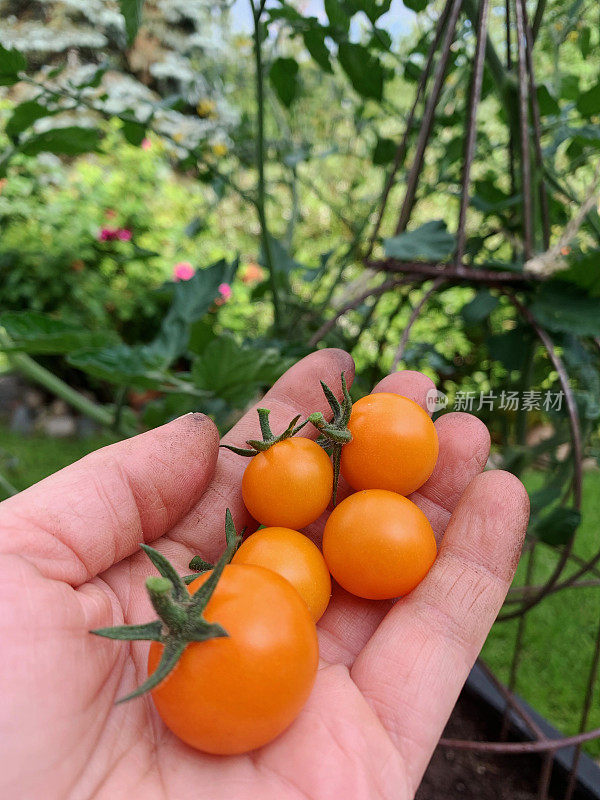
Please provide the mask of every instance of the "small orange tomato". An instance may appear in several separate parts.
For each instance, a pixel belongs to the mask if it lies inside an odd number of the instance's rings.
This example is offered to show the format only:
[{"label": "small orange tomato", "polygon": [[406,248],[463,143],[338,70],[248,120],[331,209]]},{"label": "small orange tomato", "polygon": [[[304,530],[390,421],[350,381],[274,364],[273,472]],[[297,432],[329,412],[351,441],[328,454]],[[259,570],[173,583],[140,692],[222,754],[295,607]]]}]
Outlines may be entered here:
[{"label": "small orange tomato", "polygon": [[[318,643],[316,629],[305,604],[290,584],[274,572],[255,565],[227,565],[203,614],[208,622],[220,623],[229,636],[188,644],[175,668],[152,692],[153,700],[162,719],[175,735],[191,746],[210,754],[238,754],[260,747],[273,739],[289,726],[306,702],[315,679],[318,663]],[[152,641],[147,668],[150,674],[157,668],[164,645]],[[206,581],[211,571],[201,575],[188,586],[191,595]]]},{"label": "small orange tomato", "polygon": [[325,527],[323,541],[323,552],[326,563],[332,575],[345,590],[365,599],[390,599],[407,594],[424,578],[435,560],[437,550],[434,533],[425,515],[413,502],[398,494],[389,491],[372,489],[360,491],[346,498],[331,513]]},{"label": "small orange tomato", "polygon": [[431,475],[435,466],[439,449],[436,429],[428,414],[415,402],[400,395],[389,393],[376,393],[366,396],[354,403],[348,427],[352,435],[352,441],[343,447],[341,457],[341,473],[354,490],[369,489],[386,489],[406,496],[419,488]]},{"label": "small orange tomato", "polygon": [[300,529],[315,521],[325,510],[331,498],[333,481],[333,467],[327,454],[316,442],[302,437],[294,437],[276,443],[267,450],[254,456],[246,468],[242,481],[242,496],[247,509],[256,520],[265,526],[282,526],[294,529]]},{"label": "small orange tomato", "polygon": [[330,575],[321,552],[311,540],[297,531],[282,527],[268,527],[260,530],[248,537],[241,545],[233,557],[231,564],[254,564],[273,570],[290,582],[306,603],[314,621],[318,621],[326,609],[331,595],[331,586]]}]

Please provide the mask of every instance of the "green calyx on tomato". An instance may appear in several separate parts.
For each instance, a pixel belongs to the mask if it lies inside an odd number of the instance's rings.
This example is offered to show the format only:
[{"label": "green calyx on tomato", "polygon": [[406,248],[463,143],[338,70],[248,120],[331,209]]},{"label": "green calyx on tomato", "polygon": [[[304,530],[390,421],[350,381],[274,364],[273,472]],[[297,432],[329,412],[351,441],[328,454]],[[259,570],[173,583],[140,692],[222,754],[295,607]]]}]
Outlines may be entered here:
[{"label": "green calyx on tomato", "polygon": [[242,456],[249,457],[253,457],[259,453],[268,451],[273,445],[290,438],[299,432],[307,423],[307,420],[298,425],[298,421],[301,415],[298,415],[292,419],[285,431],[278,435],[273,434],[269,421],[270,410],[262,408],[257,409],[262,437],[262,440],[247,440],[248,448],[240,448],[228,445],[219,445],[222,447]]},{"label": "green calyx on tomato", "polygon": [[[225,553],[229,553],[229,560],[225,563],[230,563],[233,556],[241,544],[246,528],[242,529],[241,535],[237,533],[230,511],[227,508],[225,525],[226,547]],[[183,580],[187,585],[197,578],[199,573],[214,569],[215,565],[208,562],[200,556],[194,556],[188,565],[190,569],[196,570],[196,574],[194,574],[183,577]]]},{"label": "green calyx on tomato", "polygon": [[334,393],[324,382],[320,381],[324,393],[333,413],[332,420],[328,422],[320,411],[309,415],[308,419],[319,431],[321,435],[319,441],[325,448],[330,450],[334,469],[333,496],[333,504],[335,505],[339,479],[341,454],[343,446],[352,441],[352,434],[348,428],[352,407],[352,401],[347,386],[344,373],[341,372],[341,382],[344,402],[340,403]]},{"label": "green calyx on tomato", "polygon": [[[229,510],[227,510],[228,546],[206,581],[194,594],[190,595],[184,579],[178,575],[172,564],[158,551],[144,543],[140,545],[159,572],[160,576],[149,576],[145,582],[150,599],[159,619],[148,623],[102,628],[90,631],[95,635],[118,640],[143,640],[159,642],[164,646],[159,665],[146,681],[134,691],[116,702],[121,703],[139,696],[158,686],[174,669],[189,642],[200,642],[215,638],[228,637],[227,631],[217,623],[210,623],[204,618],[203,613],[216,587],[224,568],[229,562],[241,539],[235,532]],[[234,538],[230,535],[233,527]]]}]

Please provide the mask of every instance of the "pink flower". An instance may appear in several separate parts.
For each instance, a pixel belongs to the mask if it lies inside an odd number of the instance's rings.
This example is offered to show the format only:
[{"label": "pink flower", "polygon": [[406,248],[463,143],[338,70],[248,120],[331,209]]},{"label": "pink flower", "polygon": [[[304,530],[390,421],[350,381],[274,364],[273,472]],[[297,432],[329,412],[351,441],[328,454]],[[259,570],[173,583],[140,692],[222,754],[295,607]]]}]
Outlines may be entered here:
[{"label": "pink flower", "polygon": [[142,140],[141,144],[141,148],[146,151],[150,150],[152,145],[151,144],[151,140],[146,137]]},{"label": "pink flower", "polygon": [[102,228],[100,232],[98,237],[100,241],[114,241],[117,237],[117,230],[110,228]]},{"label": "pink flower", "polygon": [[232,289],[230,285],[226,283],[219,284],[218,290],[223,300],[226,301],[230,299],[232,295]]},{"label": "pink flower", "polygon": [[174,267],[173,275],[175,280],[178,281],[182,280],[185,281],[190,280],[195,275],[195,271],[190,262],[178,262]]},{"label": "pink flower", "polygon": [[130,241],[132,237],[132,231],[128,229],[121,228],[116,231],[116,236],[119,240],[124,241]]}]

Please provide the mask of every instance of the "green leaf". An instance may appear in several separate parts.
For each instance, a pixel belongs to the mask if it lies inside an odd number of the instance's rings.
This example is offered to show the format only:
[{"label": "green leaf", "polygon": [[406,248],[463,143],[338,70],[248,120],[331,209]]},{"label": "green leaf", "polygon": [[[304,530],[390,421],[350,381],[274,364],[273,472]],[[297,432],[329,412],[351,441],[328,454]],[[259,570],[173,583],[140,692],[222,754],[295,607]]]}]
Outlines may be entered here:
[{"label": "green leaf", "polygon": [[103,347],[115,341],[116,335],[111,332],[94,332],[83,329],[79,326],[70,324],[36,311],[26,311],[22,312],[5,312],[0,315],[0,326],[4,328],[11,339],[12,349],[31,354],[64,354],[76,349],[85,348]]},{"label": "green leaf", "polygon": [[402,233],[392,238],[384,240],[384,247],[386,256],[400,260],[418,260],[441,261],[451,255],[455,246],[455,237],[447,232],[446,223],[441,220],[432,220],[411,231]]},{"label": "green leaf", "polygon": [[233,268],[223,259],[208,267],[197,271],[189,281],[181,281],[174,284],[172,304],[164,319],[157,337],[147,348],[149,355],[158,356],[166,367],[187,350],[191,325],[201,319],[208,311],[219,294],[218,288],[220,284],[231,281],[233,277]]},{"label": "green leaf", "polygon": [[596,85],[579,95],[576,104],[577,109],[581,115],[587,118],[600,114],[600,81]]},{"label": "green leaf", "polygon": [[490,355],[494,360],[498,361],[509,371],[521,369],[523,365],[523,352],[524,330],[519,326],[514,329],[506,332],[489,336],[486,341]]},{"label": "green leaf", "polygon": [[289,364],[275,348],[254,347],[238,344],[232,336],[225,334],[210,341],[201,354],[194,362],[192,369],[192,378],[197,388],[210,392],[234,406],[241,407],[251,400],[261,387],[271,385],[285,370]]},{"label": "green leaf", "polygon": [[568,268],[555,274],[555,279],[566,281],[587,290],[592,297],[600,297],[600,249],[595,249],[585,253],[575,253],[569,257],[569,264]]},{"label": "green leaf", "polygon": [[32,136],[20,146],[21,152],[27,155],[36,155],[42,152],[50,152],[63,155],[76,155],[96,150],[101,138],[101,132],[97,129],[74,126],[52,129]]},{"label": "green leaf", "polygon": [[14,84],[19,80],[18,73],[27,69],[27,60],[18,50],[6,48],[0,43],[0,85],[8,86]]},{"label": "green leaf", "polygon": [[280,100],[284,106],[289,107],[298,95],[299,88],[298,75],[298,65],[295,59],[290,57],[282,57],[276,59],[271,66],[269,73],[269,78]]},{"label": "green leaf", "polygon": [[560,506],[543,516],[536,519],[530,527],[530,533],[536,538],[547,544],[555,546],[563,545],[570,541],[578,527],[581,521],[581,516],[580,512],[574,509]]},{"label": "green leaf", "polygon": [[333,73],[333,69],[330,60],[330,53],[325,43],[325,32],[322,28],[312,27],[303,32],[303,39],[306,48],[316,63],[327,73]]},{"label": "green leaf", "polygon": [[538,85],[537,90],[537,100],[541,116],[554,115],[558,115],[560,112],[560,108],[558,102],[550,92],[548,86],[544,83]]},{"label": "green leaf", "polygon": [[394,159],[397,149],[397,144],[393,139],[379,137],[373,152],[372,160],[374,165],[385,165],[391,163]]},{"label": "green leaf", "polygon": [[430,0],[402,0],[405,7],[417,13],[423,11],[427,6]]},{"label": "green leaf", "polygon": [[562,99],[576,101],[579,95],[579,76],[577,75],[565,73],[560,73],[560,95]]},{"label": "green leaf", "polygon": [[585,60],[590,54],[592,49],[591,44],[591,30],[589,27],[585,27],[580,31],[578,40],[581,53]]},{"label": "green leaf", "polygon": [[476,293],[475,297],[462,308],[461,313],[464,320],[467,325],[475,325],[488,317],[491,313],[499,304],[499,299],[487,290],[481,290]]},{"label": "green leaf", "polygon": [[552,331],[570,333],[585,336],[600,336],[600,317],[597,298],[592,297],[571,284],[558,280],[552,280],[542,286],[535,299],[531,309],[533,314],[542,326]]},{"label": "green leaf", "polygon": [[123,133],[126,141],[135,146],[139,146],[142,142],[146,133],[146,126],[140,122],[130,121],[123,121]]},{"label": "green leaf", "polygon": [[329,21],[332,27],[339,29],[344,32],[348,32],[350,24],[351,15],[345,10],[343,3],[339,2],[339,0],[324,0],[324,6]]},{"label": "green leaf", "polygon": [[31,100],[22,103],[15,107],[11,116],[6,125],[5,129],[8,136],[14,141],[22,131],[28,128],[37,120],[53,113],[35,100]]},{"label": "green leaf", "polygon": [[[294,259],[280,241],[269,235],[270,250],[274,266],[276,271],[285,275],[289,275],[293,270],[300,269],[304,269],[304,265]],[[266,266],[266,261],[262,247],[259,255],[259,262],[262,266]]]},{"label": "green leaf", "polygon": [[355,90],[363,97],[381,101],[383,95],[384,69],[379,59],[372,55],[367,48],[360,44],[347,42],[339,44],[338,53],[338,59],[340,64],[350,80]]},{"label": "green leaf", "polygon": [[389,11],[391,4],[391,0],[382,0],[382,2],[378,2],[377,0],[345,0],[345,5],[351,9],[355,13],[360,11],[364,12],[367,17],[373,25],[376,23],[379,18]]},{"label": "green leaf", "polygon": [[144,0],[119,0],[121,13],[124,17],[128,44],[131,45],[136,37],[141,21],[142,11]]},{"label": "green leaf", "polygon": [[81,350],[70,354],[67,359],[68,363],[95,378],[114,384],[128,385],[143,388],[155,388],[158,382],[164,380],[164,360],[159,354],[150,352],[145,346],[131,346],[124,344],[119,344],[113,347],[105,348],[98,350]]}]

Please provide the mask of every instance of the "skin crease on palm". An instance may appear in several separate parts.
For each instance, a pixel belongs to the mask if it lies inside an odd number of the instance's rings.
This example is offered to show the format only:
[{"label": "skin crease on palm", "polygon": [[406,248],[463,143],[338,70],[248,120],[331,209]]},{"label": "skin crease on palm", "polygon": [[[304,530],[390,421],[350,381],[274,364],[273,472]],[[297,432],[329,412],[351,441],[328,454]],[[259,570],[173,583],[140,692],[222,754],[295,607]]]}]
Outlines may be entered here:
[{"label": "skin crease on palm", "polygon": [[[184,745],[165,728],[148,696],[116,707],[113,702],[145,680],[148,642],[118,643],[87,634],[92,628],[154,619],[144,586],[145,577],[155,571],[137,545],[144,540],[165,554],[184,575],[192,554],[214,560],[223,548],[225,508],[231,508],[238,529],[248,522],[239,489],[246,459],[220,449],[215,426],[201,414],[191,414],[135,438],[98,451],[0,505],[0,617],[2,629],[0,736],[0,797],[70,800],[136,798],[284,799],[411,800],[463,684],[502,603],[516,567],[528,518],[528,498],[520,482],[507,472],[483,472],[490,441],[484,425],[471,415],[450,412],[437,422],[441,453],[433,476],[412,498],[429,517],[441,548],[429,575],[409,596],[395,603],[360,600],[335,587],[330,606],[319,624],[321,664],[312,694],[300,716],[277,740],[257,751],[238,757],[206,756]],[[273,430],[282,430],[293,416],[328,408],[319,385],[321,378],[340,394],[340,371],[354,375],[351,357],[339,350],[322,350],[295,364],[260,402],[271,409]],[[417,372],[388,375],[374,390],[400,393],[422,404],[432,381]],[[227,436],[225,441],[239,445],[258,434],[258,418],[252,409]],[[307,532],[318,542],[323,526],[322,519]]]}]

